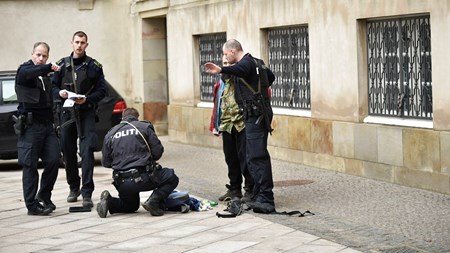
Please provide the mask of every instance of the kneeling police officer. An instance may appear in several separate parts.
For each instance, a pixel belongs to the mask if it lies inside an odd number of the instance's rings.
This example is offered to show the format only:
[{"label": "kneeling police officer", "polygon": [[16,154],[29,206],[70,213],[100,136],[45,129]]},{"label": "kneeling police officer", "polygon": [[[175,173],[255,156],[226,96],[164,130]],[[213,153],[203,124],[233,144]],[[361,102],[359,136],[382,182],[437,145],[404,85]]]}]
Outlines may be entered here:
[{"label": "kneeling police officer", "polygon": [[164,205],[165,201],[171,192],[177,187],[179,180],[175,174],[173,169],[163,168],[155,162],[161,157],[165,149],[155,133],[153,126],[150,122],[138,120],[139,114],[137,110],[133,108],[127,108],[122,115],[123,120],[106,134],[103,145],[102,152],[102,166],[113,169],[113,183],[119,194],[119,198],[112,197],[108,191],[103,191],[100,197],[100,201],[97,205],[97,213],[101,218],[105,218],[109,210],[109,214],[118,213],[132,213],[139,209],[140,199],[139,192],[153,190],[152,195],[141,205],[153,216],[162,216],[164,213]]}]

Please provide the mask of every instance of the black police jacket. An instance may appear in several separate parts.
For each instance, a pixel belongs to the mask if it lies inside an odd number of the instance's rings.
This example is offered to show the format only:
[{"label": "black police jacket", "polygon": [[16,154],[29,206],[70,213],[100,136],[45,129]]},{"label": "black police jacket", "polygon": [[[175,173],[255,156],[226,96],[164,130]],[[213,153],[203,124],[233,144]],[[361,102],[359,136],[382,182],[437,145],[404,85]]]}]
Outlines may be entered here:
[{"label": "black police jacket", "polygon": [[[52,78],[53,91],[53,95],[56,99],[60,99],[59,95],[59,91],[64,89],[75,92],[75,85],[77,86],[76,93],[86,95],[86,103],[80,106],[80,109],[91,108],[106,96],[106,82],[101,64],[94,59],[86,55],[80,58],[73,59],[73,67],[71,61],[72,53],[70,57],[63,58],[56,62],[61,68],[60,72],[55,72]],[[73,81],[72,72],[72,67],[76,76],[76,82]]]},{"label": "black police jacket", "polygon": [[[235,90],[235,96],[236,102],[241,106],[244,102],[250,101],[254,99],[254,95],[252,91],[248,88],[240,78],[244,79],[256,92],[258,89],[258,84],[261,77],[261,93],[264,98],[268,99],[268,87],[275,81],[275,77],[272,71],[268,68],[258,67],[255,59],[258,61],[259,59],[253,58],[248,52],[240,61],[235,64],[230,66],[226,66],[222,67],[221,73],[228,74],[238,77],[234,80],[236,85]],[[259,74],[257,72],[257,66],[258,68]],[[260,60],[263,65],[264,63]]]},{"label": "black police jacket", "polygon": [[20,65],[17,71],[15,89],[19,103],[18,110],[19,114],[24,114],[25,116],[28,112],[32,112],[34,120],[47,120],[52,121],[53,119],[52,107],[53,101],[51,91],[51,84],[48,75],[51,71],[51,64],[44,64],[36,65],[30,60]]},{"label": "black police jacket", "polygon": [[[153,126],[150,122],[144,121],[140,121],[136,118],[132,116],[128,116],[123,119],[123,121],[111,129],[105,136],[102,151],[102,164],[104,167],[111,168],[115,170],[126,170],[132,168],[141,167],[150,163],[150,161],[158,161],[164,152],[164,147],[155,133]],[[144,140],[139,133],[140,132],[143,136],[149,145],[151,151],[151,155]],[[139,131],[139,132],[132,126],[125,122],[128,122],[135,126]]]}]

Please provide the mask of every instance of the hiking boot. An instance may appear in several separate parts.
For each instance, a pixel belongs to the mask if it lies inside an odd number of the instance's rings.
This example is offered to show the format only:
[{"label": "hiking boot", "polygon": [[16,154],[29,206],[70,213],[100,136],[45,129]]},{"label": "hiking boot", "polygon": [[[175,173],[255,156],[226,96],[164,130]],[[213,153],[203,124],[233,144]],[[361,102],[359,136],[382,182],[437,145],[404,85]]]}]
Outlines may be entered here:
[{"label": "hiking boot", "polygon": [[42,203],[43,207],[50,207],[53,212],[56,208],[56,205],[50,200],[45,200],[38,196],[37,198],[36,198],[38,202]]},{"label": "hiking boot", "polygon": [[83,197],[83,201],[82,203],[83,207],[90,208],[92,208],[94,206],[92,201],[91,197]]},{"label": "hiking boot", "polygon": [[30,210],[29,209],[27,214],[30,215],[45,216],[49,214],[53,211],[50,206],[45,207],[40,204],[37,204],[35,208]]},{"label": "hiking boot", "polygon": [[102,192],[100,197],[100,201],[97,205],[97,207],[96,209],[99,216],[100,217],[105,219],[109,210],[109,204],[111,197],[110,192],[106,190]]},{"label": "hiking boot", "polygon": [[80,197],[80,191],[78,190],[76,191],[70,191],[70,192],[67,198],[67,202],[76,202],[78,197],[79,195]]},{"label": "hiking boot", "polygon": [[226,193],[218,198],[219,201],[227,201],[237,197],[238,198],[242,198],[242,194],[241,189],[232,189],[230,185],[226,184],[226,188],[228,189]]},{"label": "hiking boot", "polygon": [[149,199],[142,204],[142,205],[146,211],[147,210],[153,216],[161,216],[165,213],[164,212],[160,207],[160,197],[156,195],[152,195]]}]

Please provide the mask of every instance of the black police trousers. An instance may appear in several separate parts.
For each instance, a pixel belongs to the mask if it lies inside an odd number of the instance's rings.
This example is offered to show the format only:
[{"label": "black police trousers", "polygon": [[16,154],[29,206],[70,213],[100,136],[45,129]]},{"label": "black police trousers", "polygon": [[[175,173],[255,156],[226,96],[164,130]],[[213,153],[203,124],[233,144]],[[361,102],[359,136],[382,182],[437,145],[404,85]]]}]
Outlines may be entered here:
[{"label": "black police trousers", "polygon": [[[271,160],[267,147],[268,133],[265,120],[256,123],[259,116],[255,115],[250,115],[245,119],[246,139],[246,159],[248,168],[254,180],[254,197],[251,199],[259,203],[266,203],[275,207],[273,191],[273,182]],[[271,122],[273,115],[271,108],[269,106],[267,114],[268,113],[269,122]]]},{"label": "black police trousers", "polygon": [[115,183],[114,185],[119,194],[119,198],[112,197],[109,203],[109,210],[110,214],[117,213],[131,213],[137,211],[140,205],[140,192],[153,190],[152,196],[157,195],[161,199],[162,205],[172,191],[178,186],[179,178],[175,174],[173,169],[167,168],[162,168],[158,170],[160,184],[151,180],[149,173],[144,171],[140,173],[142,180],[138,182],[132,177],[127,177],[120,180],[123,182]]},{"label": "black police trousers", "polygon": [[227,132],[222,132],[223,148],[225,159],[228,169],[228,177],[230,181],[230,189],[241,189],[243,181],[244,183],[244,188],[251,191],[253,189],[254,183],[252,176],[251,176],[247,166],[246,155],[246,133],[244,129],[239,132],[233,126],[231,134]]},{"label": "black police trousers", "polygon": [[[95,162],[94,157],[94,150],[97,145],[98,139],[95,129],[95,111],[93,110],[80,110],[80,122],[82,137],[79,141],[79,144],[81,160],[82,176],[81,181],[82,182],[81,193],[83,197],[91,197],[94,190],[94,186],[93,175]],[[64,158],[67,182],[71,191],[76,191],[80,190],[80,181],[77,152],[78,150],[77,140],[78,138],[77,127],[75,122],[61,128],[61,146]],[[61,119],[61,124],[71,119],[71,113],[68,111],[63,111]]]},{"label": "black police trousers", "polygon": [[[58,175],[60,156],[60,145],[52,122],[36,122],[38,121],[32,123],[18,139],[17,148],[18,146],[18,160],[19,164],[22,168],[22,172],[23,194],[26,206],[31,211],[35,209],[38,203],[36,197],[38,196],[45,201],[51,200],[52,191]],[[38,158],[41,158],[44,169],[42,173],[39,192],[38,191],[39,174],[37,166],[38,166]]]}]

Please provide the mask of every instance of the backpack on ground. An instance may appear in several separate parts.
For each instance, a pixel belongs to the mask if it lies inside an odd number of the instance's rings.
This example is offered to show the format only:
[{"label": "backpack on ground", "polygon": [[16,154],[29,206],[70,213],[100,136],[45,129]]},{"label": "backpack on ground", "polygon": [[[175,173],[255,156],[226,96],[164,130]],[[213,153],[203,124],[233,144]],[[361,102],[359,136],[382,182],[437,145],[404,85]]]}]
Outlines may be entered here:
[{"label": "backpack on ground", "polygon": [[173,191],[168,197],[165,202],[163,210],[179,212],[186,213],[192,210],[193,211],[198,211],[201,203],[200,201],[192,197],[190,197],[188,192],[186,191]]}]

